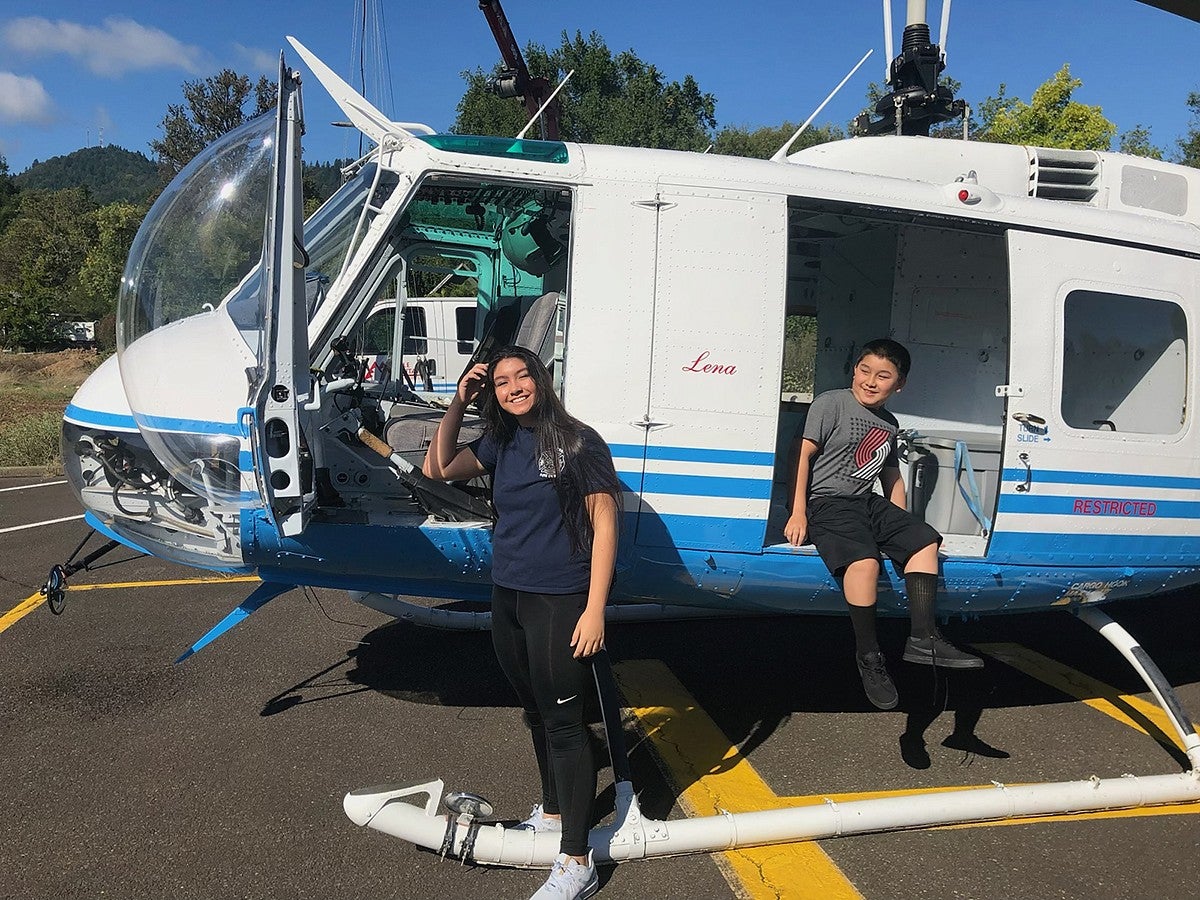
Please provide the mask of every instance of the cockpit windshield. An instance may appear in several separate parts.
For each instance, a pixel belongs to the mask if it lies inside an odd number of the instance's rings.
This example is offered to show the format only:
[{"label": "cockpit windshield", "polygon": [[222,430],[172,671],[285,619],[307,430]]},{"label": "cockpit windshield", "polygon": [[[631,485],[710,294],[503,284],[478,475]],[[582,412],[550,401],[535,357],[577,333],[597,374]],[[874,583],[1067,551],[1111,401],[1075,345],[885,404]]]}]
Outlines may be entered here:
[{"label": "cockpit windshield", "polygon": [[[308,314],[310,321],[324,301],[330,286],[341,272],[368,193],[376,179],[376,163],[370,162],[357,171],[304,225],[305,249],[309,257],[306,274],[306,291],[308,299]],[[261,316],[256,265],[254,272],[224,301],[227,311],[240,331],[244,333],[261,329]],[[378,209],[396,187],[398,180],[394,173],[383,172],[370,205]]]}]

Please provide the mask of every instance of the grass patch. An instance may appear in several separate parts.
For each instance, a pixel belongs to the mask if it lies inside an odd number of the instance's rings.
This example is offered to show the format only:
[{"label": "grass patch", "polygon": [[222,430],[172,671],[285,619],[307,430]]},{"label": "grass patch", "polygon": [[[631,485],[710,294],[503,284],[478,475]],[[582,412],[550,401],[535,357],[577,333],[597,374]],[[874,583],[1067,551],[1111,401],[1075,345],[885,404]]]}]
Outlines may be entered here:
[{"label": "grass patch", "polygon": [[0,466],[60,466],[60,437],[63,412],[79,386],[104,358],[94,351],[71,350],[58,353],[0,353]]},{"label": "grass patch", "polygon": [[17,466],[46,466],[57,465],[60,460],[60,445],[62,422],[62,412],[45,412],[37,414],[28,415],[4,427],[0,434],[0,467]]}]

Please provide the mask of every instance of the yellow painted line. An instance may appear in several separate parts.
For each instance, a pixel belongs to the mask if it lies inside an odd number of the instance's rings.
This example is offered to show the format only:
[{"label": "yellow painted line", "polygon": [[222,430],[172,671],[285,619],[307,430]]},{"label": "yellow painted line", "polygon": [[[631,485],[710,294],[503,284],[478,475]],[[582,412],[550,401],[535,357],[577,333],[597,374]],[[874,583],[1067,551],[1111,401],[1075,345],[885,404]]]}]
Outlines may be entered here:
[{"label": "yellow painted line", "polygon": [[261,580],[256,576],[215,576],[190,579],[182,579],[151,581],[71,585],[67,592],[94,590],[119,589],[153,587],[176,586],[257,582]]},{"label": "yellow painted line", "polygon": [[22,601],[0,618],[0,632],[4,631],[44,603],[46,598],[39,591]]},{"label": "yellow painted line", "polygon": [[[980,650],[1014,668],[1083,702],[1090,707],[1142,733],[1157,739],[1163,736],[1181,750],[1186,749],[1166,714],[1159,706],[1132,695],[1122,694],[1115,688],[1028,648],[1012,643],[984,643],[975,645]],[[1153,735],[1144,725],[1149,723],[1161,733]]]},{"label": "yellow painted line", "polygon": [[[615,671],[621,690],[680,793],[680,805],[689,816],[772,809],[985,788],[990,785],[961,786],[784,797],[777,796],[663,664],[647,659],[616,664]],[[725,852],[723,868],[732,885],[751,898],[857,898],[862,896],[814,841]],[[1018,644],[991,643],[976,645],[978,649],[1082,701],[1144,734],[1151,734],[1136,718],[1140,718],[1180,744],[1163,710],[1135,696],[1120,694],[1116,689]],[[1134,808],[1039,816],[931,827],[935,829],[956,829],[1161,816],[1200,814],[1200,801]]]},{"label": "yellow painted line", "polygon": [[[680,792],[679,802],[689,817],[777,808],[790,804],[776,796],[755,770],[688,693],[664,664],[653,660],[632,660],[615,665],[615,673],[628,706],[632,709]],[[861,895],[815,841],[727,851],[722,855],[727,879],[737,879],[733,886],[748,898],[777,898],[781,900],[861,900]]]},{"label": "yellow painted line", "polygon": [[[208,577],[187,579],[72,585],[68,588],[68,593],[81,591],[193,585],[258,582],[257,576],[233,576],[231,577]],[[19,603],[0,618],[0,634],[43,604],[47,598],[38,591]]]}]

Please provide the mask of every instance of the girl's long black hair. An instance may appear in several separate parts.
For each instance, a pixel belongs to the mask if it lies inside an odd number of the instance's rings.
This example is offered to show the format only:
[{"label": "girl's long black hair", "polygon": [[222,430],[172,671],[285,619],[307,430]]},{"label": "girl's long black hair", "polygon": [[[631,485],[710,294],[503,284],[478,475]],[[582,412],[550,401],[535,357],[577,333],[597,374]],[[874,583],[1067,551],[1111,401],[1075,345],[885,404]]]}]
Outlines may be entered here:
[{"label": "girl's long black hair", "polygon": [[489,362],[481,412],[486,428],[502,447],[511,441],[519,425],[515,417],[500,408],[494,389],[494,370],[503,359],[518,358],[524,363],[536,387],[533,430],[537,439],[539,460],[550,460],[556,469],[555,487],[562,516],[573,551],[577,553],[590,549],[594,533],[585,500],[590,493],[606,493],[613,499],[620,524],[621,486],[606,444],[592,428],[569,414],[556,393],[551,374],[536,354],[520,346],[507,346],[496,351]]}]

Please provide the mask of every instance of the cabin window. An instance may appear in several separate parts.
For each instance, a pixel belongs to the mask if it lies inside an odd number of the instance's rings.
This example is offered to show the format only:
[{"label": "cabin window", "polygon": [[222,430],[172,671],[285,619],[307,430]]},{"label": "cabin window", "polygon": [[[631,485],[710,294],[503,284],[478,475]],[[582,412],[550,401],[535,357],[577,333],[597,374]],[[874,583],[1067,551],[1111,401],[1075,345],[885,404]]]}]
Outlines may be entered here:
[{"label": "cabin window", "polygon": [[1186,417],[1187,377],[1187,322],[1183,309],[1174,302],[1132,296],[1081,290],[1072,292],[1065,298],[1061,413],[1066,425],[1076,429],[1148,434],[1174,434],[1180,432]]},{"label": "cabin window", "polygon": [[409,306],[404,309],[403,320],[403,338],[402,351],[404,355],[412,354],[423,355],[428,352],[426,308]]},{"label": "cabin window", "polygon": [[455,320],[457,347],[459,353],[465,355],[472,354],[475,346],[474,341],[477,306],[460,306],[455,309]]},{"label": "cabin window", "polygon": [[377,311],[366,322],[359,355],[391,354],[395,317],[394,307]]}]

